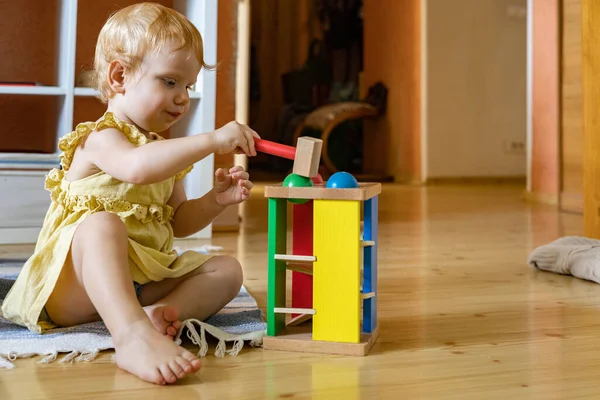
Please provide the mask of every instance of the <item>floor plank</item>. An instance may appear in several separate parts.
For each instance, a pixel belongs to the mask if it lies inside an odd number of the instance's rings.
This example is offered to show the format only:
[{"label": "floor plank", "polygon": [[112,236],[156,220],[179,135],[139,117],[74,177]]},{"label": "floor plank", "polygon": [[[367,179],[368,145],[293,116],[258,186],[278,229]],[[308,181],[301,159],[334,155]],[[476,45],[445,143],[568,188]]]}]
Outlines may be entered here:
[{"label": "floor plank", "polygon": [[[179,398],[260,399],[283,398],[350,399],[366,398],[447,399],[562,399],[597,398],[600,350],[598,345],[600,285],[565,276],[536,272],[526,265],[527,256],[534,247],[565,235],[582,235],[582,216],[558,213],[554,207],[524,202],[522,187],[488,185],[416,187],[384,185],[380,201],[379,308],[380,337],[367,357],[328,356],[271,351],[247,347],[236,357],[207,357],[200,373],[172,387],[154,387],[118,370],[107,353],[94,363],[39,365],[36,359],[17,361],[15,370],[0,370],[0,399],[130,399]],[[263,308],[266,303],[267,206],[259,185],[251,200],[242,206],[243,223],[240,235],[218,234],[211,243],[225,247],[225,252],[239,257],[245,269],[245,284]],[[24,255],[31,251],[30,246],[0,248],[2,257]],[[192,248],[206,242],[186,241],[177,243],[183,247]]]}]

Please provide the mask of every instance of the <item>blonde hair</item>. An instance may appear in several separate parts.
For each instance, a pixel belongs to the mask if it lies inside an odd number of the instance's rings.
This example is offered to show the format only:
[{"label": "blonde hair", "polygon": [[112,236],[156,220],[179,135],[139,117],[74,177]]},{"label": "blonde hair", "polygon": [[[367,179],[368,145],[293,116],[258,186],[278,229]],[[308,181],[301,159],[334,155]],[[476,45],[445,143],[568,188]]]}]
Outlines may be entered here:
[{"label": "blonde hair", "polygon": [[94,62],[94,86],[100,93],[100,97],[103,102],[107,102],[114,94],[108,83],[108,68],[110,63],[115,60],[119,60],[123,65],[126,74],[134,72],[142,62],[144,55],[150,55],[161,51],[164,46],[170,43],[174,43],[178,49],[190,50],[197,58],[201,66],[205,68],[212,68],[204,62],[202,37],[197,29],[186,17],[174,10],[156,3],[139,3],[124,8],[115,13],[107,20],[98,37]]}]

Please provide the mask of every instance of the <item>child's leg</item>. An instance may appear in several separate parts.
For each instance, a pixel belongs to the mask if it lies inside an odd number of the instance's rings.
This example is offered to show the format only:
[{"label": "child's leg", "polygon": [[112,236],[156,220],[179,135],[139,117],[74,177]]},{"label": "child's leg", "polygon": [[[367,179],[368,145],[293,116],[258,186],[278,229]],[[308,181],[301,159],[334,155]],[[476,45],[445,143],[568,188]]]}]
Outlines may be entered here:
[{"label": "child's leg", "polygon": [[101,212],[91,215],[79,226],[72,243],[69,261],[64,266],[55,288],[46,305],[46,309],[51,319],[59,325],[68,325],[94,320],[96,312],[100,315],[111,333],[115,347],[117,363],[120,367],[147,381],[161,384],[167,382],[172,383],[186,374],[196,372],[200,366],[200,361],[188,351],[174,344],[173,340],[158,331],[140,305],[135,295],[127,257],[128,240],[125,226],[115,214]]},{"label": "child's leg", "polygon": [[140,295],[140,303],[148,309],[152,307],[169,306],[176,308],[182,320],[190,318],[203,320],[219,311],[237,295],[242,285],[243,277],[241,266],[235,258],[227,256],[215,256],[197,269],[179,278],[165,280],[158,282],[152,282],[144,286]]}]

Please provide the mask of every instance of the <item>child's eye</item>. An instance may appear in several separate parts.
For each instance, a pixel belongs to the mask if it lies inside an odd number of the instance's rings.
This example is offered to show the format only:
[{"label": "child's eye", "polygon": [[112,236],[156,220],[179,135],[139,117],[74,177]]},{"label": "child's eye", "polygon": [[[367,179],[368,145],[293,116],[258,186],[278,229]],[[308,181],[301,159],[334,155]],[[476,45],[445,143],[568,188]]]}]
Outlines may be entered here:
[{"label": "child's eye", "polygon": [[193,90],[193,85],[187,85],[187,90],[191,90],[189,91]]},{"label": "child's eye", "polygon": [[176,81],[175,80],[166,78],[167,79],[163,79],[164,83],[169,87],[174,87],[176,85]]}]

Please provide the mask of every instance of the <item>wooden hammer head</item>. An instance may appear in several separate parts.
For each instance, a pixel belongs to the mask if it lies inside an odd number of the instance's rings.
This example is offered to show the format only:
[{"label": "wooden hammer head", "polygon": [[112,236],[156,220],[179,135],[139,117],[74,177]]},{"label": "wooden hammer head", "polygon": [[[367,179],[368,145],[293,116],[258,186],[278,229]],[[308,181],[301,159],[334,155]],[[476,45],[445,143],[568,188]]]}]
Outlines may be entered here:
[{"label": "wooden hammer head", "polygon": [[295,158],[293,168],[293,173],[306,177],[312,178],[318,174],[322,148],[322,140],[310,137],[299,137],[297,141]]}]

